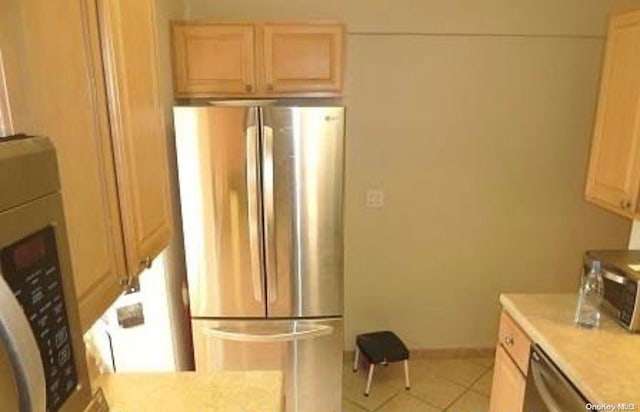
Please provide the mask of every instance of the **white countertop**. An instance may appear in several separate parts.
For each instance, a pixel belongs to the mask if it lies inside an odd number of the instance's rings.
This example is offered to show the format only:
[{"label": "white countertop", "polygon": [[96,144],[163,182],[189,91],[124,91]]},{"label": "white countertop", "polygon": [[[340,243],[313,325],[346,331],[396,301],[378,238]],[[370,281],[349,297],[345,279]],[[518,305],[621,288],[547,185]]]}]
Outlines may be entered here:
[{"label": "white countertop", "polygon": [[603,315],[599,329],[585,329],[575,326],[573,321],[576,304],[576,294],[504,294],[499,298],[505,310],[516,321],[535,343],[541,347],[592,404],[606,404],[631,403],[640,408],[640,335],[628,332],[607,315]]},{"label": "white countertop", "polygon": [[248,372],[224,372],[209,374],[193,372],[159,373],[124,373],[108,374],[100,376],[97,383],[102,389],[112,412],[280,412],[284,410],[283,377],[282,372],[272,371],[252,371]]}]

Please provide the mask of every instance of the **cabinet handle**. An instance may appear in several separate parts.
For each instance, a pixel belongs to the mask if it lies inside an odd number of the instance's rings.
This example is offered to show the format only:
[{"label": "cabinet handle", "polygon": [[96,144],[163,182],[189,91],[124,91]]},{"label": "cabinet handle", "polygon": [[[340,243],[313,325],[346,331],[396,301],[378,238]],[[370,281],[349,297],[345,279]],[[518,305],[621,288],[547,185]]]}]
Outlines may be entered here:
[{"label": "cabinet handle", "polygon": [[504,342],[506,346],[512,346],[514,344],[514,340],[511,336],[507,336],[504,338]]},{"label": "cabinet handle", "polygon": [[250,84],[248,84],[245,86],[245,90],[248,92],[252,92],[253,88],[254,87]]},{"label": "cabinet handle", "polygon": [[272,91],[273,91],[274,87],[273,84],[269,83],[271,84],[267,84],[267,90]]},{"label": "cabinet handle", "polygon": [[152,263],[152,259],[149,257],[146,258],[140,261],[140,267],[143,268],[148,269],[151,267]]},{"label": "cabinet handle", "polygon": [[620,202],[620,207],[623,209],[631,209],[632,204],[630,200],[622,199]]}]

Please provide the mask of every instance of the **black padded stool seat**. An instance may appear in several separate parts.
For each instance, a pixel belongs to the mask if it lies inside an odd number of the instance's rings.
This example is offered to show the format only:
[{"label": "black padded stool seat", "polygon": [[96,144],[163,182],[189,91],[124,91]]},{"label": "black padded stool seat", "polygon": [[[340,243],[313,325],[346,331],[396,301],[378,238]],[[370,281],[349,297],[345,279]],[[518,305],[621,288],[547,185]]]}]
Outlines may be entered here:
[{"label": "black padded stool seat", "polygon": [[365,396],[369,395],[375,365],[382,364],[386,366],[392,362],[404,361],[405,383],[405,387],[408,391],[410,388],[408,361],[410,354],[408,349],[398,336],[390,331],[380,331],[357,335],[355,357],[353,370],[357,372],[358,366],[359,352],[367,359],[370,364],[368,377],[365,392]]},{"label": "black padded stool seat", "polygon": [[361,352],[370,363],[377,364],[401,361],[409,358],[409,350],[401,340],[391,331],[376,332],[358,335],[356,338],[356,344]]}]

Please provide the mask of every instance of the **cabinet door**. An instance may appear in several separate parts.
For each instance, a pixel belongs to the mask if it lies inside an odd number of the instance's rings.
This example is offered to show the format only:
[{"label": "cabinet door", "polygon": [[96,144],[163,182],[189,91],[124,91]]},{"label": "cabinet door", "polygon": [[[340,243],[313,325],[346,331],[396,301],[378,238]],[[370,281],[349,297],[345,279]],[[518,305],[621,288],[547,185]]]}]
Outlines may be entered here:
[{"label": "cabinet door", "polygon": [[587,200],[622,215],[631,217],[637,209],[638,188],[640,183],[640,169],[639,165],[640,145],[640,75],[640,12],[632,12],[614,16],[610,22],[602,80],[586,189]]},{"label": "cabinet door", "polygon": [[496,354],[489,411],[512,412],[522,412],[523,407],[526,381],[519,369],[509,356],[502,346],[498,344]]},{"label": "cabinet door", "polygon": [[20,0],[19,4],[22,21],[21,35],[13,43],[21,47],[23,93],[30,95],[28,100],[34,103],[30,107],[33,124],[27,132],[50,136],[56,148],[61,179],[65,214],[82,327],[85,331],[112,303],[120,293],[119,278],[125,276],[124,252],[122,246],[122,234],[117,199],[114,168],[103,89],[99,78],[100,72],[99,52],[95,54],[97,33],[91,31],[85,18],[92,12],[84,1],[72,0]]},{"label": "cabinet door", "polygon": [[343,49],[344,27],[339,24],[264,24],[262,34],[263,68],[263,83],[260,87],[267,93],[324,92],[330,94],[338,94],[342,89]]},{"label": "cabinet door", "polygon": [[169,244],[172,226],[169,201],[166,138],[162,108],[159,99],[157,52],[155,38],[155,12],[153,0],[98,0],[103,49],[110,114],[112,139],[114,148],[118,189],[123,227],[127,265],[130,276],[136,276]]},{"label": "cabinet door", "polygon": [[174,83],[176,97],[203,97],[222,94],[241,94],[252,93],[254,89],[254,27],[249,24],[220,24],[173,22],[172,27]]}]

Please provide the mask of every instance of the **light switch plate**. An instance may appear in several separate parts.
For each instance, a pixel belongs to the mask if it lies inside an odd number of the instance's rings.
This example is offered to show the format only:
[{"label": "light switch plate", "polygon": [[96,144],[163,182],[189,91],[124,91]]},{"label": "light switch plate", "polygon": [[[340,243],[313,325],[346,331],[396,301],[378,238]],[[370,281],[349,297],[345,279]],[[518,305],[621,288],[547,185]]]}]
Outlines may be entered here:
[{"label": "light switch plate", "polygon": [[384,208],[384,191],[381,189],[368,189],[366,192],[365,206],[368,208]]}]

